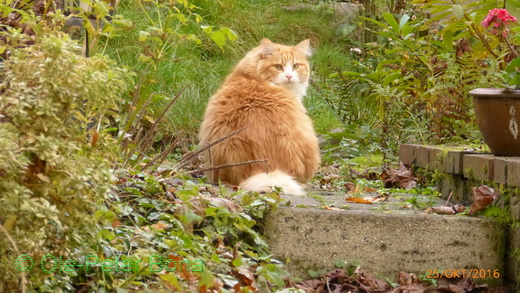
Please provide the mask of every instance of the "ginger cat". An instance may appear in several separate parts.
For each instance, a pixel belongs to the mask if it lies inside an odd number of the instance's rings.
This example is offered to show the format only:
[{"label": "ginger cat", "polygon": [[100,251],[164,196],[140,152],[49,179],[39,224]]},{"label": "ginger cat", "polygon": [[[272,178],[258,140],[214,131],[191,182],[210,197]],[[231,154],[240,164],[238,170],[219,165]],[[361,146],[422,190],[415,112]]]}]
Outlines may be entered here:
[{"label": "ginger cat", "polygon": [[306,93],[310,71],[308,59],[311,55],[310,41],[305,40],[295,46],[287,46],[274,43],[267,39],[263,39],[260,45],[249,52],[235,67],[222,86],[209,101],[199,135],[200,148],[247,126],[243,131],[211,147],[203,156],[205,167],[239,163],[246,161],[268,159],[268,165],[261,163],[245,165],[215,170],[208,172],[208,178],[214,182],[220,181],[247,189],[259,192],[270,191],[273,186],[281,187],[286,194],[299,195],[305,194],[303,184],[312,177],[320,163],[319,145],[312,123],[302,103],[302,98]]}]

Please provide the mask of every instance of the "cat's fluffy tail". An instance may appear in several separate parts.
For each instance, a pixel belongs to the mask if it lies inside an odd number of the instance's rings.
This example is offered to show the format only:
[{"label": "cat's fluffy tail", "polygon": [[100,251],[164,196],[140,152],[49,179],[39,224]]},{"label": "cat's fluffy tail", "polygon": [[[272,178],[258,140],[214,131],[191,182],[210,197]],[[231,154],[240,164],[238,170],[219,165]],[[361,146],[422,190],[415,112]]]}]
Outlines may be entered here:
[{"label": "cat's fluffy tail", "polygon": [[295,180],[289,175],[281,171],[277,170],[269,173],[259,173],[248,178],[239,184],[240,187],[244,189],[259,192],[268,192],[272,191],[274,186],[282,188],[283,192],[289,195],[304,195],[305,193],[304,188]]}]

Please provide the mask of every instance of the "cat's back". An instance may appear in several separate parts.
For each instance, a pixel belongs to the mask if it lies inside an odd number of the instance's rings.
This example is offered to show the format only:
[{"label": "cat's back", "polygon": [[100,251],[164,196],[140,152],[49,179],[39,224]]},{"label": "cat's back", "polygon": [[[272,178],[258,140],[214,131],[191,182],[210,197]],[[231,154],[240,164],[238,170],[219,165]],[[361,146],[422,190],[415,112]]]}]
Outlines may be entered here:
[{"label": "cat's back", "polygon": [[219,116],[216,118],[224,119],[226,124],[234,121],[239,123],[247,118],[258,120],[269,118],[281,119],[281,117],[274,117],[272,116],[284,115],[286,121],[293,116],[305,115],[305,109],[292,93],[283,88],[270,86],[268,83],[244,77],[237,77],[229,76],[233,78],[227,80],[219,90],[211,98],[208,105],[207,114]]}]

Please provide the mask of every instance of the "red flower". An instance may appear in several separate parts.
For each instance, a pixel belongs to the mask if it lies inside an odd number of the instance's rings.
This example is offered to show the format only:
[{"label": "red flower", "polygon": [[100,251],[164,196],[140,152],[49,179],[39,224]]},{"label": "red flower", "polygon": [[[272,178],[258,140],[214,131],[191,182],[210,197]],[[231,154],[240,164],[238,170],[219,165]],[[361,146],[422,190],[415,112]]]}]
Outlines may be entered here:
[{"label": "red flower", "polygon": [[489,11],[488,15],[487,15],[482,23],[485,29],[489,27],[493,24],[492,28],[490,31],[491,33],[496,35],[500,33],[505,37],[509,31],[508,24],[512,22],[517,22],[517,20],[514,16],[510,15],[506,9],[498,9],[496,8]]}]

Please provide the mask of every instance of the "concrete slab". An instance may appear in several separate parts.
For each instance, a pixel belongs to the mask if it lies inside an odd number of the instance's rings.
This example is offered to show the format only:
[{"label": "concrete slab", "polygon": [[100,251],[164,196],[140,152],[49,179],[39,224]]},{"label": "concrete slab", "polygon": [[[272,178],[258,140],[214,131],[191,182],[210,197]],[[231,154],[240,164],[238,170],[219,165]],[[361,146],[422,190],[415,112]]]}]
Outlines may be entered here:
[{"label": "concrete slab", "polygon": [[490,219],[461,216],[453,216],[393,211],[387,213],[375,211],[359,210],[321,210],[310,208],[280,207],[265,219],[265,233],[272,252],[276,258],[282,261],[288,261],[287,268],[294,276],[308,278],[307,269],[333,269],[335,260],[357,261],[367,270],[378,273],[382,276],[393,277],[400,271],[413,272],[422,276],[435,269],[443,270],[469,269],[494,270],[498,269],[502,277],[504,266],[504,245],[505,233],[502,225]]}]

